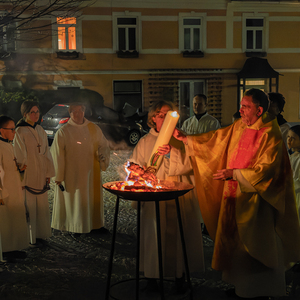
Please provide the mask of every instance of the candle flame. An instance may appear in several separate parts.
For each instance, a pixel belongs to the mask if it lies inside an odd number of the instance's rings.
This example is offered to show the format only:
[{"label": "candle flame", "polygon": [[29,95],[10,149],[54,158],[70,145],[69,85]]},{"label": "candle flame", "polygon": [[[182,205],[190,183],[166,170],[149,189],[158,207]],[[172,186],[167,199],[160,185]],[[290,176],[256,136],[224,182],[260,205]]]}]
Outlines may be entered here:
[{"label": "candle flame", "polygon": [[177,111],[173,111],[172,113],[171,111],[171,116],[173,117],[177,117],[178,115]]}]

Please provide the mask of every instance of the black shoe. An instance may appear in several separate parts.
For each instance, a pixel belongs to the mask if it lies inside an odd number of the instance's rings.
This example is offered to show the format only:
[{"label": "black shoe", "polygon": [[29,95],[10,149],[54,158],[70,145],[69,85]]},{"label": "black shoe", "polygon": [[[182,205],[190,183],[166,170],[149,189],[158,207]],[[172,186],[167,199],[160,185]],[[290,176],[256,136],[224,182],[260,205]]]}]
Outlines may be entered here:
[{"label": "black shoe", "polygon": [[296,263],[292,268],[292,271],[295,272],[300,272],[300,262]]},{"label": "black shoe", "polygon": [[186,281],[185,280],[185,274],[182,274],[184,275],[180,278],[175,278],[175,284],[176,294],[184,294],[188,289],[188,285]]},{"label": "black shoe", "polygon": [[28,256],[27,255],[25,251],[11,251],[7,252],[3,252],[3,256],[4,260],[8,261],[6,262],[10,262],[12,263],[16,262],[16,259],[24,259]]},{"label": "black shoe", "polygon": [[36,243],[32,244],[31,243],[29,244],[31,248],[40,248],[44,247],[46,242],[42,239],[40,238],[36,238]]},{"label": "black shoe", "polygon": [[147,283],[146,287],[141,290],[145,291],[147,294],[158,293],[159,293],[160,289],[159,290],[159,286],[156,279],[154,278],[145,278],[147,279]]},{"label": "black shoe", "polygon": [[105,234],[109,234],[110,233],[109,230],[104,227],[102,227],[98,229],[94,229],[90,231],[92,232],[89,233],[94,234],[103,234],[101,235]]},{"label": "black shoe", "polygon": [[203,224],[202,229],[202,234],[210,236],[209,235],[209,233],[208,232],[205,224]]},{"label": "black shoe", "polygon": [[81,233],[71,233],[71,236],[76,239],[77,237],[78,239],[81,235]]},{"label": "black shoe", "polygon": [[232,288],[230,289],[225,291],[225,295],[226,293],[227,297],[241,300],[267,300],[271,299],[267,296],[255,297],[251,298],[247,298],[241,297],[237,295],[236,296],[235,289],[236,288]]},{"label": "black shoe", "polygon": [[227,297],[232,297],[230,298],[236,297],[234,298],[238,297],[235,292],[235,288],[232,288],[227,290],[226,289],[225,293]]}]

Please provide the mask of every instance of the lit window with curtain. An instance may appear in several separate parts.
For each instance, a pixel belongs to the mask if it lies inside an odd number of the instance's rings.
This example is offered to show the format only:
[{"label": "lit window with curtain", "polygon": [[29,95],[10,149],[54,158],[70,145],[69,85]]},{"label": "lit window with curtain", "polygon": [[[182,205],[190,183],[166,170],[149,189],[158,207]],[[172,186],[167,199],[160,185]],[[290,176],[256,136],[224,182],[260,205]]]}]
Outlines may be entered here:
[{"label": "lit window with curtain", "polygon": [[61,50],[76,50],[76,18],[72,17],[68,18],[57,18],[58,30],[58,49]]}]

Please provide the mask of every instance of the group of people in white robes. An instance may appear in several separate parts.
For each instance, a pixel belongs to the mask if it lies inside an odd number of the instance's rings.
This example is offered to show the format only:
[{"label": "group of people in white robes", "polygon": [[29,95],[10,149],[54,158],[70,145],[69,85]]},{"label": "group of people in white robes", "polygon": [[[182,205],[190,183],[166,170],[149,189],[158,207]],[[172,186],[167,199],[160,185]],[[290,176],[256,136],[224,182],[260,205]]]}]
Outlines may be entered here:
[{"label": "group of people in white robes", "polygon": [[[101,170],[105,170],[109,163],[109,148],[108,143],[99,127],[84,118],[85,107],[80,104],[72,104],[69,108],[70,118],[67,124],[58,131],[54,140],[51,153],[48,144],[47,134],[38,123],[40,116],[39,103],[28,100],[22,103],[21,108],[22,119],[18,122],[16,128],[13,120],[5,116],[0,117],[0,212],[0,251],[2,260],[2,252],[17,252],[28,247],[29,245],[38,246],[47,238],[51,236],[51,228],[79,233],[85,233],[99,229],[104,226],[104,215],[101,176]],[[48,196],[50,178],[55,176],[56,185],[51,226]],[[64,185],[64,192],[59,188]]]}]

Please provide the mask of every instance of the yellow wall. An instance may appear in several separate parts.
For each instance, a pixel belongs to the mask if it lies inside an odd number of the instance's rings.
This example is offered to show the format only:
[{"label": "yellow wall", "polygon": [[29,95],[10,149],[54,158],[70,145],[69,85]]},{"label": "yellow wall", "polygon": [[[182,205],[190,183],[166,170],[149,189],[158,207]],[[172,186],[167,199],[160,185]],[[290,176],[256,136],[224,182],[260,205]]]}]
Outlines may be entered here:
[{"label": "yellow wall", "polygon": [[300,40],[296,37],[299,35],[300,29],[300,22],[270,22],[269,25],[269,48],[299,48],[300,46]]},{"label": "yellow wall", "polygon": [[296,73],[283,73],[283,76],[280,76],[279,92],[282,93],[285,98],[286,102],[283,114],[285,118],[288,122],[300,122],[299,113],[299,88],[300,76],[300,72]]},{"label": "yellow wall", "polygon": [[215,22],[207,22],[207,48],[226,48],[226,22],[219,22],[213,21]]},{"label": "yellow wall", "polygon": [[110,21],[88,21],[84,20],[86,21],[82,21],[82,27],[83,47],[86,48],[111,48],[112,46],[112,22]]},{"label": "yellow wall", "polygon": [[242,23],[240,22],[234,22],[233,25],[233,48],[237,48],[241,49],[242,47]]},{"label": "yellow wall", "polygon": [[142,23],[142,49],[171,49],[178,48],[178,22],[170,22],[156,21],[154,22],[148,21]]},{"label": "yellow wall", "polygon": [[[25,36],[21,33],[20,38],[21,36],[21,39],[18,43],[19,48],[51,48],[52,46],[52,36],[51,31],[45,26],[49,26],[52,22],[45,20],[41,20],[39,21],[35,21],[32,23],[32,27],[35,27],[40,28],[33,36],[30,32],[30,40],[26,40],[28,39],[25,28],[21,28],[25,31]],[[42,37],[46,36],[46,38]]]}]

